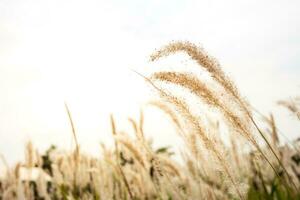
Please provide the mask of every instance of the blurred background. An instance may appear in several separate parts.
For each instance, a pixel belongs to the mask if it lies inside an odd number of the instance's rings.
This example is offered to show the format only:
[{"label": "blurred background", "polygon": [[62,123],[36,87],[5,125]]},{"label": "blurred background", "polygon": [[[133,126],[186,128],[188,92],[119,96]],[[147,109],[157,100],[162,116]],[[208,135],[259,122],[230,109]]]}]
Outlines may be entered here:
[{"label": "blurred background", "polygon": [[[264,114],[274,113],[276,122],[290,140],[298,137],[300,128],[295,119],[283,108],[277,106],[276,101],[299,95],[300,83],[300,19],[299,12],[300,2],[295,0],[288,1],[272,0],[260,1],[256,0],[242,1],[235,0],[221,1],[210,0],[190,1],[164,0],[144,1],[132,0],[128,1],[70,0],[0,0],[0,151],[11,165],[23,157],[24,144],[30,140],[42,151],[54,144],[69,150],[72,146],[71,129],[63,102],[68,102],[83,151],[98,155],[100,142],[109,143],[111,137],[109,114],[113,113],[116,118],[118,128],[129,129],[129,125],[123,121],[129,116],[137,119],[140,108],[154,96],[154,91],[132,69],[145,74],[156,66],[148,62],[150,54],[156,49],[174,40],[188,40],[202,46],[221,63],[225,72],[235,81],[243,96]],[[157,145],[179,144],[170,125],[160,112],[148,108],[144,110],[147,136],[153,138]],[[188,57],[180,57],[164,65],[181,65]],[[160,69],[166,67],[161,63]],[[153,126],[159,123],[159,127]]]}]

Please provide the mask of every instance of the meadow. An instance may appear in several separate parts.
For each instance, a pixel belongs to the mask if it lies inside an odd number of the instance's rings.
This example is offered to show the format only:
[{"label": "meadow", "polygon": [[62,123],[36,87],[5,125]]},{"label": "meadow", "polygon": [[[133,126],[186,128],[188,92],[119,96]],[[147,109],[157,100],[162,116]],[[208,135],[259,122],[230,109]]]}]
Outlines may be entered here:
[{"label": "meadow", "polygon": [[[136,72],[137,78],[143,78],[156,93],[159,98],[148,102],[146,106],[151,106],[161,111],[172,124],[184,145],[179,155],[175,155],[169,147],[154,148],[150,140],[144,133],[144,116],[142,110],[138,119],[129,118],[128,122],[132,127],[134,137],[130,134],[119,129],[113,115],[110,116],[111,122],[111,136],[114,140],[114,147],[101,144],[101,156],[95,157],[82,152],[76,137],[76,130],[73,123],[71,111],[66,107],[72,129],[75,146],[73,151],[58,149],[55,144],[43,153],[39,153],[31,143],[27,144],[25,150],[25,160],[20,162],[13,167],[7,165],[4,156],[2,160],[7,167],[5,176],[0,178],[0,200],[17,199],[32,199],[36,200],[59,199],[81,199],[114,200],[122,199],[135,200],[146,200],[157,199],[161,200],[228,199],[276,199],[280,200],[293,199],[300,199],[300,141],[279,140],[286,137],[284,131],[278,130],[273,115],[264,116],[252,107],[242,96],[231,79],[225,74],[217,60],[209,55],[201,48],[189,42],[176,41],[170,43],[154,52],[150,57],[150,62],[155,62],[171,55],[179,53],[185,53],[208,78],[209,82],[198,74],[193,72],[167,71],[160,69],[149,76]],[[300,121],[300,98],[296,97],[291,100],[283,100],[277,103],[284,109],[288,109],[296,119]],[[217,121],[212,115],[206,114],[207,110],[217,116]],[[254,114],[259,114],[260,118],[255,118]],[[262,122],[266,128],[261,128]],[[181,159],[174,159],[175,156]]]}]

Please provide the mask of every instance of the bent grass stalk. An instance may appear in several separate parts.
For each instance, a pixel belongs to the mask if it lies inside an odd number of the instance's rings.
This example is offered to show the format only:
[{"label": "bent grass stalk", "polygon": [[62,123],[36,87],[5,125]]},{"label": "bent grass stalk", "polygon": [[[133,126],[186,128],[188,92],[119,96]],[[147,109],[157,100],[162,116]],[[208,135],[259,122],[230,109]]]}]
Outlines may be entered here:
[{"label": "bent grass stalk", "polygon": [[[234,99],[238,102],[245,113],[249,118],[267,145],[270,149],[272,153],[275,157],[279,164],[283,169],[288,177],[290,177],[285,167],[280,160],[272,147],[267,139],[261,131],[256,123],[253,118],[248,108],[247,104],[240,96],[235,86],[231,80],[225,75],[216,59],[209,56],[204,50],[189,42],[176,41],[178,42],[173,42],[165,46],[151,55],[149,60],[154,61],[159,59],[165,57],[180,51],[185,52],[203,68],[207,70],[211,75],[213,79],[221,85],[222,85],[225,90],[234,97]],[[256,148],[262,153],[259,146],[255,144]],[[296,184],[292,181],[293,186],[297,189]],[[273,169],[275,169],[269,161],[267,161]],[[266,158],[265,155],[262,156]]]},{"label": "bent grass stalk", "polygon": [[204,131],[199,124],[197,119],[192,115],[187,107],[183,101],[181,101],[177,98],[168,94],[160,88],[157,87],[152,81],[152,80],[139,73],[135,71],[136,73],[142,77],[154,87],[160,93],[161,97],[165,97],[165,98],[169,99],[169,101],[179,108],[184,117],[186,117],[193,126],[195,126],[196,130],[198,130],[198,134],[197,135],[201,138],[208,150],[212,150],[212,151],[216,157],[220,162],[228,176],[230,180],[234,186],[240,199],[244,199],[238,188],[236,183],[233,179],[233,177],[230,172],[227,165],[222,157],[218,152],[213,142],[205,135]]},{"label": "bent grass stalk", "polygon": [[74,187],[77,187],[77,176],[78,172],[79,158],[80,154],[79,150],[79,146],[77,138],[77,136],[74,123],[72,118],[71,113],[68,106],[66,102],[65,103],[65,108],[67,112],[70,123],[72,130],[73,137],[75,142],[76,147],[75,152],[75,156],[74,158],[75,162],[74,179]]}]

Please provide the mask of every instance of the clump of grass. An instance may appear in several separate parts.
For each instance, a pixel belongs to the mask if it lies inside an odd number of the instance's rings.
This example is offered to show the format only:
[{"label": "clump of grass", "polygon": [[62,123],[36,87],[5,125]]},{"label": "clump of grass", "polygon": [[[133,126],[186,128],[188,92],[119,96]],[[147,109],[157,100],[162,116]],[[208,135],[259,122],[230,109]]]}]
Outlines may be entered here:
[{"label": "clump of grass", "polygon": [[[119,129],[113,115],[111,115],[111,128],[114,146],[109,148],[101,143],[101,157],[92,157],[81,152],[70,110],[66,104],[66,108],[76,146],[74,151],[63,151],[53,147],[41,155],[34,147],[32,143],[27,144],[25,160],[10,168],[2,158],[7,171],[4,177],[0,178],[0,200],[13,199],[103,199],[111,200],[122,199],[140,200],[160,199],[250,199],[299,199],[300,174],[299,170],[300,162],[299,146],[296,142],[291,146],[282,144],[278,136],[279,131],[273,116],[263,117],[269,128],[269,132],[264,132],[257,126],[248,103],[242,98],[233,82],[226,75],[222,70],[219,63],[202,49],[191,43],[178,41],[168,44],[150,56],[150,60],[154,61],[178,52],[184,52],[202,68],[208,72],[215,84],[211,84],[203,80],[199,74],[186,72],[162,71],[153,73],[149,78],[140,74],[149,84],[155,88],[159,96],[158,100],[151,101],[146,105],[155,107],[163,111],[171,121],[177,133],[183,141],[180,161],[176,162],[166,146],[155,150],[150,143],[150,139],[144,132],[144,113],[141,109],[140,119],[128,118],[128,123],[132,126],[133,136]],[[214,112],[220,116],[217,122],[204,112],[198,111],[195,107],[200,104],[209,107],[210,112]],[[298,105],[296,99],[292,102],[283,101],[279,103],[287,108],[298,117]],[[174,87],[185,91],[186,96],[175,94]],[[196,99],[199,104],[193,104],[187,97]],[[228,131],[227,140],[220,136]],[[257,136],[263,141],[267,144],[262,146]],[[164,84],[175,86],[165,88]]]},{"label": "clump of grass", "polygon": [[[159,50],[151,56],[151,60],[153,61],[165,56],[181,51],[185,52],[203,68],[209,72],[214,80],[220,84],[228,94],[232,96],[231,101],[236,101],[238,105],[245,114],[245,119],[248,119],[255,127],[266,144],[277,160],[279,164],[285,172],[285,175],[289,177],[289,174],[281,161],[270,143],[255,122],[247,105],[243,99],[242,99],[233,83],[224,73],[217,62],[209,56],[203,50],[188,42],[175,42],[165,46],[160,50]],[[277,175],[279,175],[268,157],[267,158],[253,136],[249,127],[249,123],[246,123],[241,116],[237,116],[231,108],[228,105],[222,104],[222,96],[219,96],[203,82],[201,80],[190,74],[177,73],[173,72],[160,72],[151,77],[155,80],[166,81],[186,88],[199,97],[206,103],[216,108],[224,114],[225,118],[229,121],[231,126],[235,128],[240,133],[249,141],[253,144],[256,149],[262,154],[264,158],[269,164]],[[291,181],[295,189],[298,187]]]}]

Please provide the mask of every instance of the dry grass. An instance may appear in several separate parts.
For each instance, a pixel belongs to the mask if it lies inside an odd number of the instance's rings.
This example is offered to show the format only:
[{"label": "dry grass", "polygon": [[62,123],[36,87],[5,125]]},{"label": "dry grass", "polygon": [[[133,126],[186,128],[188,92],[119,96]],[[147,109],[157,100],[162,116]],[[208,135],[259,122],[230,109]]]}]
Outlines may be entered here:
[{"label": "dry grass", "polygon": [[[127,133],[118,130],[117,124],[111,115],[112,136],[116,144],[111,149],[102,144],[102,155],[99,159],[83,154],[80,149],[70,111],[66,104],[67,113],[69,117],[76,147],[74,152],[64,152],[53,147],[43,154],[39,154],[31,143],[27,144],[25,161],[11,168],[7,166],[4,158],[2,159],[7,169],[6,176],[0,179],[0,199],[134,199],[265,199],[299,199],[300,173],[300,157],[297,144],[281,146],[277,127],[273,116],[264,117],[266,124],[270,127],[268,132],[264,132],[257,126],[248,103],[241,97],[234,84],[225,74],[216,60],[208,55],[204,50],[188,42],[173,42],[157,51],[150,57],[152,62],[178,52],[184,52],[202,68],[208,72],[217,87],[213,87],[204,81],[199,74],[184,72],[161,71],[154,73],[148,78],[141,75],[152,86],[156,89],[160,100],[152,101],[146,104],[160,109],[168,116],[185,145],[181,157],[181,161],[177,162],[172,157],[167,148],[155,149],[149,144],[149,140],[144,133],[144,116],[142,110],[139,120],[128,118],[134,132],[134,138]],[[187,93],[196,99],[199,104],[209,107],[211,112],[218,114],[220,121],[216,122],[203,112],[197,110],[194,105],[183,95]],[[283,101],[279,103],[287,108],[299,118],[299,98],[292,101]],[[185,93],[175,94],[173,88],[182,89]],[[227,139],[221,137],[224,132],[228,132]],[[260,145],[260,141],[264,141],[266,145]],[[166,84],[174,87],[164,88]],[[224,124],[221,129],[220,123]]]}]

